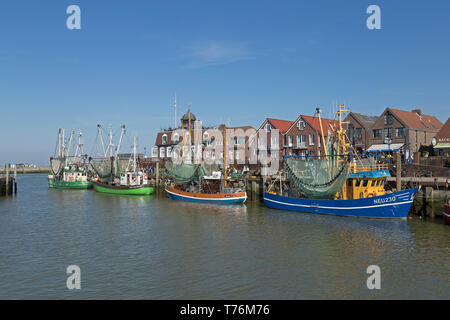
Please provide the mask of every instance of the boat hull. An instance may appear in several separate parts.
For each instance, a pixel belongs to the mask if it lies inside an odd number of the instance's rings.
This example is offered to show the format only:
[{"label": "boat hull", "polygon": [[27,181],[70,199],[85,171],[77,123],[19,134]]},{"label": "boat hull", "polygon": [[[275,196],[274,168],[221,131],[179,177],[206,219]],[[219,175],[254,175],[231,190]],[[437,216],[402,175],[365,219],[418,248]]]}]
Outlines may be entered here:
[{"label": "boat hull", "polygon": [[93,184],[92,181],[57,181],[53,179],[49,178],[48,179],[49,188],[62,189],[88,189],[92,188]]},{"label": "boat hull", "polygon": [[450,225],[450,206],[449,204],[445,204],[444,208],[443,217],[445,223],[449,225]]},{"label": "boat hull", "polygon": [[154,188],[150,186],[146,185],[142,186],[116,186],[95,182],[93,183],[94,188],[97,192],[113,194],[128,195],[149,195],[153,193],[154,192]]},{"label": "boat hull", "polygon": [[241,192],[229,194],[214,194],[192,193],[183,191],[170,187],[166,187],[165,191],[169,197],[175,200],[191,201],[193,202],[208,203],[229,204],[244,203],[247,198],[246,192]]},{"label": "boat hull", "polygon": [[415,195],[419,189],[409,189],[380,196],[353,200],[317,200],[297,198],[286,197],[265,192],[264,199],[265,205],[271,208],[309,213],[367,218],[388,219],[403,219],[407,218]]}]

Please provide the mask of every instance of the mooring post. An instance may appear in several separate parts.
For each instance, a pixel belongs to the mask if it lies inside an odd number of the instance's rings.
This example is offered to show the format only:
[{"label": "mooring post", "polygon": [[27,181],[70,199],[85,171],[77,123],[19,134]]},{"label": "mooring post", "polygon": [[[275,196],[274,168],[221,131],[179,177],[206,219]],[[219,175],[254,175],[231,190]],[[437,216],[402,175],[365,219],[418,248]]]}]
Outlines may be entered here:
[{"label": "mooring post", "polygon": [[427,204],[426,195],[426,191],[425,189],[427,188],[422,188],[422,216],[426,216],[426,212],[427,210],[426,211]]},{"label": "mooring post", "polygon": [[159,186],[159,160],[156,164],[156,177],[155,175],[156,180],[155,185],[158,186]]},{"label": "mooring post", "polygon": [[17,194],[17,164],[15,164],[14,167],[14,193]]},{"label": "mooring post", "polygon": [[430,193],[431,203],[431,217],[433,220],[435,216],[435,212],[434,208],[435,209],[434,193],[434,189],[435,188],[431,187]]},{"label": "mooring post", "polygon": [[8,164],[5,165],[6,177],[6,195],[9,195],[9,168]]},{"label": "mooring post", "polygon": [[397,153],[396,170],[396,187],[397,191],[401,191],[401,166],[402,168],[401,159],[401,155],[399,150]]}]

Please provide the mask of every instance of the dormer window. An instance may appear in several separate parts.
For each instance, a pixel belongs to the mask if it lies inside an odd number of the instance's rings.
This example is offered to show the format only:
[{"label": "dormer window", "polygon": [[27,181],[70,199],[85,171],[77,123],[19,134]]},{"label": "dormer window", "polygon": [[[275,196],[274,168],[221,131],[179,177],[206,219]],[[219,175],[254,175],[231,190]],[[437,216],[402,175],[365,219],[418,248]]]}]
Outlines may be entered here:
[{"label": "dormer window", "polygon": [[297,124],[298,129],[301,130],[305,129],[305,125],[306,126],[304,121],[302,120],[300,120]]},{"label": "dormer window", "polygon": [[393,119],[392,115],[389,111],[385,113],[384,119],[385,125],[391,125],[393,123]]},{"label": "dormer window", "polygon": [[163,144],[167,144],[167,136],[165,133],[162,137],[162,142]]},{"label": "dormer window", "polygon": [[172,141],[174,142],[178,142],[179,141],[179,137],[178,133],[174,133],[172,137]]}]

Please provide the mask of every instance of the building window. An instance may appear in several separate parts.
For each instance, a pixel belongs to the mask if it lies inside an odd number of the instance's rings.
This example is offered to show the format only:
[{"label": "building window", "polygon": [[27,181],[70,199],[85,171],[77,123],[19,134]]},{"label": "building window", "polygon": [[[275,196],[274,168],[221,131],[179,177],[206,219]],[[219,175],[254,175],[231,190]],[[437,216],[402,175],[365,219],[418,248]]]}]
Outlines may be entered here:
[{"label": "building window", "polygon": [[204,141],[208,141],[209,139],[209,135],[206,131],[203,135],[203,139]]},{"label": "building window", "polygon": [[293,136],[289,136],[288,139],[288,146],[291,147],[293,146],[293,142],[294,138]]},{"label": "building window", "polygon": [[297,125],[299,130],[301,130],[305,129],[305,122],[302,120],[300,120]]},{"label": "building window", "polygon": [[274,148],[278,148],[278,136],[271,136],[271,147]]},{"label": "building window", "polygon": [[163,144],[167,144],[167,136],[165,133],[162,137],[162,142]]},{"label": "building window", "polygon": [[172,137],[172,141],[174,142],[178,142],[179,138],[179,137],[178,133],[174,133]]},{"label": "building window", "polygon": [[392,138],[392,134],[393,132],[392,128],[385,128],[385,138]]},{"label": "building window", "polygon": [[298,135],[297,138],[297,145],[299,148],[303,148],[306,147],[306,135]]},{"label": "building window", "polygon": [[158,156],[158,149],[159,148],[155,147],[153,148],[152,149],[152,158],[157,158]]},{"label": "building window", "polygon": [[391,125],[393,122],[393,118],[391,113],[390,112],[386,112],[384,118],[385,121],[384,122],[385,125]]},{"label": "building window", "polygon": [[362,128],[356,128],[355,135],[357,139],[361,139],[362,137]]},{"label": "building window", "polygon": [[171,147],[167,147],[167,157],[170,158],[172,157],[172,148]]},{"label": "building window", "polygon": [[315,143],[315,136],[314,134],[310,134],[309,137],[309,145],[314,145]]},{"label": "building window", "polygon": [[396,137],[405,137],[405,128],[396,128]]},{"label": "building window", "polygon": [[373,138],[381,138],[382,132],[382,130],[380,129],[374,129],[373,132]]},{"label": "building window", "polygon": [[266,131],[269,132],[271,131],[271,127],[270,123],[267,123],[265,127]]},{"label": "building window", "polygon": [[160,149],[160,158],[164,158],[165,156],[165,149],[166,148],[162,147]]}]

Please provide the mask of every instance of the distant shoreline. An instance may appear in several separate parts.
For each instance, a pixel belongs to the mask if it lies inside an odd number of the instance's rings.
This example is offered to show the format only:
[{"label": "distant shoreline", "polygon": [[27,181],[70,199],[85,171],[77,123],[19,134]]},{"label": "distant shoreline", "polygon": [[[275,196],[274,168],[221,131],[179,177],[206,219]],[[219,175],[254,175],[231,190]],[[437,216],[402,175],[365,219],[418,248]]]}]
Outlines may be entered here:
[{"label": "distant shoreline", "polygon": [[[51,171],[50,167],[43,166],[39,166],[35,168],[17,168],[17,174],[34,174],[51,173]],[[4,174],[6,173],[6,169],[4,168],[0,168],[0,174]],[[15,169],[14,168],[10,168],[9,171],[10,174],[13,174]]]}]

